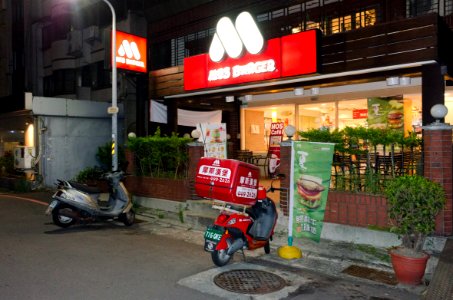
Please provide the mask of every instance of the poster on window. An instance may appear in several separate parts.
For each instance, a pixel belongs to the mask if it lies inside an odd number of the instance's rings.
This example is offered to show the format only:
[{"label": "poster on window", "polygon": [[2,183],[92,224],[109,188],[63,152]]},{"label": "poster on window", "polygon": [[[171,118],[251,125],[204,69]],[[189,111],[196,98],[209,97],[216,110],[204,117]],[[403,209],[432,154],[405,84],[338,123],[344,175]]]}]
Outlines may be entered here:
[{"label": "poster on window", "polygon": [[198,125],[198,129],[201,134],[199,140],[201,142],[204,144],[204,156],[224,159],[227,158],[227,140],[226,123],[204,123]]},{"label": "poster on window", "polygon": [[319,242],[323,225],[326,204],[330,184],[331,172],[331,168],[334,150],[334,144],[330,143],[315,143],[303,141],[295,141],[293,144],[291,162],[291,179],[292,183],[291,190],[291,196],[293,224],[293,237],[297,238],[304,237]]},{"label": "poster on window", "polygon": [[280,165],[280,143],[282,142],[284,126],[284,122],[278,122],[274,123],[271,123],[270,129],[268,154],[269,160],[269,174],[272,178],[277,172]]},{"label": "poster on window", "polygon": [[390,129],[400,131],[404,131],[404,102],[401,96],[394,97],[378,97],[368,98],[368,122],[369,128]]}]

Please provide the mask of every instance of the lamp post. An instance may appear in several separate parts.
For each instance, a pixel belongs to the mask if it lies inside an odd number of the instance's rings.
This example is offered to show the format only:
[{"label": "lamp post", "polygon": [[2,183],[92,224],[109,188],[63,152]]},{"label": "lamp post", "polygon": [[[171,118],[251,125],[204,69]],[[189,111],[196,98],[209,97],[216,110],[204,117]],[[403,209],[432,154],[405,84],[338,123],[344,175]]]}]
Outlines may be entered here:
[{"label": "lamp post", "polygon": [[111,3],[107,0],[101,0],[106,3],[110,9],[112,14],[112,33],[111,54],[112,76],[112,105],[108,111],[112,116],[112,171],[116,171],[118,168],[118,156],[117,133],[117,119],[118,115],[117,98],[117,76],[116,53],[116,16],[114,8]]}]

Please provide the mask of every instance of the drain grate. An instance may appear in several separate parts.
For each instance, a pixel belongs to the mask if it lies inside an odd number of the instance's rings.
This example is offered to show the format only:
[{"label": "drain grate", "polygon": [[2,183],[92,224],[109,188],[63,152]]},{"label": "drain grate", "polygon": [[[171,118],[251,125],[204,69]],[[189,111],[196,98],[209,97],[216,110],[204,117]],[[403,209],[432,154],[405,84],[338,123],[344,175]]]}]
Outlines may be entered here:
[{"label": "drain grate", "polygon": [[370,268],[360,266],[356,265],[352,265],[350,266],[341,272],[352,276],[363,278],[370,280],[379,282],[391,285],[395,285],[398,283],[394,275],[391,273]]},{"label": "drain grate", "polygon": [[279,276],[265,271],[249,269],[239,269],[221,273],[214,277],[214,283],[221,288],[235,293],[252,294],[264,294],[274,292],[282,289],[287,285],[285,280]]}]

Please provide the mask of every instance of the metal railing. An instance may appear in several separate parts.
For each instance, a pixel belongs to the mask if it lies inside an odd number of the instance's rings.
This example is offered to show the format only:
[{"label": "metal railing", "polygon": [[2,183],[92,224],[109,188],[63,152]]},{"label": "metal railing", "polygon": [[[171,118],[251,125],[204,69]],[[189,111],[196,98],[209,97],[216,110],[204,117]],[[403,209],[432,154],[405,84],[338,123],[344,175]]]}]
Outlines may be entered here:
[{"label": "metal railing", "polygon": [[353,154],[335,153],[332,166],[331,185],[331,190],[355,192],[362,192],[378,194],[383,192],[386,182],[393,179],[398,176],[407,175],[423,174],[423,163],[421,147],[400,148],[396,151],[394,146],[390,146],[391,150],[387,152],[384,150],[383,152],[375,150],[371,151],[367,151],[361,154]]}]

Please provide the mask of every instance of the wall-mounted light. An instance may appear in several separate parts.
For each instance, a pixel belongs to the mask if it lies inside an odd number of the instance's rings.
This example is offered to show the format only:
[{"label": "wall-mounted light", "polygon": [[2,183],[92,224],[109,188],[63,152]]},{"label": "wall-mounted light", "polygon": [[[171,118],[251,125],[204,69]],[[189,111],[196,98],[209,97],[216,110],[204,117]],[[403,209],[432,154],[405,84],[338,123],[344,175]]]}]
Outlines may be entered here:
[{"label": "wall-mounted light", "polygon": [[409,77],[400,77],[399,80],[400,85],[406,86],[411,84],[411,78]]},{"label": "wall-mounted light", "polygon": [[273,110],[271,113],[272,122],[277,122],[277,111]]},{"label": "wall-mounted light", "polygon": [[231,103],[229,102],[234,102],[235,98],[234,100],[234,96],[226,96],[225,99],[226,102]]},{"label": "wall-mounted light", "polygon": [[399,85],[400,83],[399,77],[388,77],[387,79],[386,77],[386,82],[387,86],[392,86]]},{"label": "wall-mounted light", "polygon": [[311,94],[314,95],[319,95],[320,92],[320,88],[318,87],[315,87],[311,88]]},{"label": "wall-mounted light", "polygon": [[304,95],[304,88],[296,88],[294,89],[294,93],[297,97],[298,96]]},{"label": "wall-mounted light", "polygon": [[32,124],[28,124],[26,131],[25,138],[25,145],[30,147],[34,147],[35,146],[34,139],[34,125]]}]

